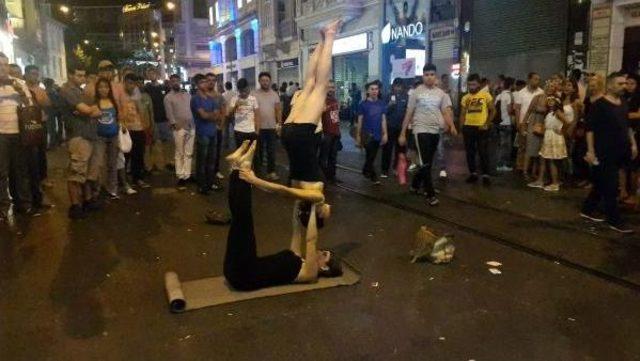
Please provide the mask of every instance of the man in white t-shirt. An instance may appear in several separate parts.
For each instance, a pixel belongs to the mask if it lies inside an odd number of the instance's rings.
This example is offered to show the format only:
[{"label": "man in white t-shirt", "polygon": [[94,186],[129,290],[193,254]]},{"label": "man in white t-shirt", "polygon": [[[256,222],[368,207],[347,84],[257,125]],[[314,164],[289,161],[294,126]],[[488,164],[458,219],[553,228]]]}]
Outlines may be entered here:
[{"label": "man in white t-shirt", "polygon": [[412,123],[412,130],[416,145],[420,162],[420,168],[414,177],[412,183],[412,189],[416,192],[421,192],[421,187],[427,196],[427,203],[432,206],[436,206],[439,202],[432,184],[431,171],[434,156],[437,150],[441,128],[457,136],[457,131],[453,122],[453,116],[451,99],[444,91],[436,86],[436,67],[432,64],[426,64],[423,69],[423,84],[416,87],[409,97],[408,105],[398,143],[402,146],[408,143],[406,137],[408,125]]},{"label": "man in white t-shirt", "polygon": [[238,95],[231,99],[228,109],[235,119],[234,132],[236,147],[238,147],[246,140],[257,140],[260,128],[260,115],[258,111],[259,107],[257,99],[251,94],[251,90],[246,79],[242,78],[237,81]]},{"label": "man in white t-shirt", "polygon": [[9,59],[4,53],[0,53],[0,208],[0,222],[6,221],[11,203],[9,195],[9,173],[13,177],[12,182],[15,186],[11,190],[17,213],[36,214],[32,207],[32,199],[29,184],[27,161],[27,147],[23,146],[20,137],[20,130],[17,109],[27,99],[31,99],[31,95],[24,81],[13,77],[9,76]]},{"label": "man in white t-shirt", "polygon": [[514,83],[514,79],[509,77],[503,80],[503,91],[495,98],[496,107],[500,121],[497,128],[499,136],[497,171],[513,171],[511,158],[513,146],[513,127],[515,119],[514,106],[514,96],[511,90]]},{"label": "man in white t-shirt", "polygon": [[514,95],[515,107],[514,105],[516,124],[518,131],[518,151],[516,167],[519,170],[523,170],[524,164],[526,145],[526,129],[525,116],[534,97],[544,92],[540,87],[541,77],[536,73],[531,71],[528,76],[527,86]]}]

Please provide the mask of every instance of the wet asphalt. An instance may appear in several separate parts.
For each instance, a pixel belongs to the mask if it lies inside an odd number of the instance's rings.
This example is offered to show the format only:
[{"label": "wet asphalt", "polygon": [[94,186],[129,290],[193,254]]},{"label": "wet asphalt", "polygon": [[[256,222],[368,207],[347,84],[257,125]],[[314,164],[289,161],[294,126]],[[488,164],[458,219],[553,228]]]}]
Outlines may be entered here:
[{"label": "wet asphalt", "polygon": [[[84,220],[71,222],[66,217],[67,201],[63,175],[64,153],[62,149],[50,154],[54,188],[47,191],[49,200],[57,206],[38,218],[18,219],[15,227],[0,227],[0,353],[2,360],[523,360],[640,360],[640,268],[637,236],[623,237],[578,219],[577,210],[584,191],[572,190],[552,195],[529,190],[514,176],[497,177],[490,189],[463,184],[464,169],[457,163],[450,167],[451,180],[438,183],[441,205],[429,209],[422,198],[409,194],[392,179],[385,179],[382,186],[373,186],[357,173],[363,155],[349,147],[341,155],[340,184],[327,190],[334,216],[320,235],[320,246],[330,248],[361,270],[362,280],[358,285],[228,304],[177,315],[169,313],[162,283],[165,271],[174,270],[185,280],[221,275],[227,228],[204,224],[203,214],[209,208],[226,209],[226,194],[222,192],[203,197],[192,188],[178,192],[169,172],[151,177],[153,188],[105,205],[105,209]],[[253,196],[259,254],[269,254],[289,246],[291,201],[256,189]],[[415,232],[421,224],[455,236],[456,257],[449,265],[411,264],[408,256]],[[502,262],[500,275],[489,273],[488,261]],[[632,226],[640,223],[636,215],[628,214]]]}]

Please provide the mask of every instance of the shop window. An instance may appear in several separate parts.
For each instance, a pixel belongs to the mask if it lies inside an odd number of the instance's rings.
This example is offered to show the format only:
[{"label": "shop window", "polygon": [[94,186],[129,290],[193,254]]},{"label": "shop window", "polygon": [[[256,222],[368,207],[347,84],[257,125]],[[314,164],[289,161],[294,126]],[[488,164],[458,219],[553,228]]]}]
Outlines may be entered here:
[{"label": "shop window", "polygon": [[208,0],[193,0],[193,17],[195,18],[204,19],[208,18]]},{"label": "shop window", "polygon": [[456,16],[456,9],[454,0],[432,0],[431,4],[430,19],[431,22],[437,22],[454,19]]},{"label": "shop window", "polygon": [[235,37],[231,36],[233,37],[228,38],[225,43],[225,61],[230,62],[228,61],[233,61],[237,60],[237,54],[236,41]]},{"label": "shop window", "polygon": [[254,32],[251,28],[242,33],[242,42],[241,40],[242,46],[243,56],[246,56],[251,55],[256,53],[255,49],[254,38]]}]

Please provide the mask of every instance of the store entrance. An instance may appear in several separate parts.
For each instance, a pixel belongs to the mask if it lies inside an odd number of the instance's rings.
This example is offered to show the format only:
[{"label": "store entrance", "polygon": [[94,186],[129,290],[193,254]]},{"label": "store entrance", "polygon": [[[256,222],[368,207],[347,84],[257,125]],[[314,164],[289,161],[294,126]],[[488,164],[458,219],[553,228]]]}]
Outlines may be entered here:
[{"label": "store entrance", "polygon": [[624,41],[623,60],[623,70],[627,72],[639,74],[640,70],[640,26],[633,27],[629,27],[625,29]]},{"label": "store entrance", "polygon": [[[363,98],[365,93],[364,86],[368,79],[369,55],[365,52],[336,56],[333,59],[333,77],[336,87],[336,95],[341,106],[341,118],[350,119],[353,117],[358,104]],[[351,84],[355,84],[357,89],[353,89]]]}]

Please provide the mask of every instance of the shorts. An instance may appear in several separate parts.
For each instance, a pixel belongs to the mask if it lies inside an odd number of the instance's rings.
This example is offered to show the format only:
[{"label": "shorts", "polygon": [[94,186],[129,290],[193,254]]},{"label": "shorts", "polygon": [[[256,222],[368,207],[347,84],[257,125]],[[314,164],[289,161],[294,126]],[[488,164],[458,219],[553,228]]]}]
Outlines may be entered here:
[{"label": "shorts", "polygon": [[68,142],[69,162],[68,175],[67,179],[70,181],[80,183],[84,183],[88,180],[95,181],[97,180],[100,172],[100,164],[99,157],[95,157],[94,151],[95,147],[94,142],[93,142],[81,137],[73,137]]}]

